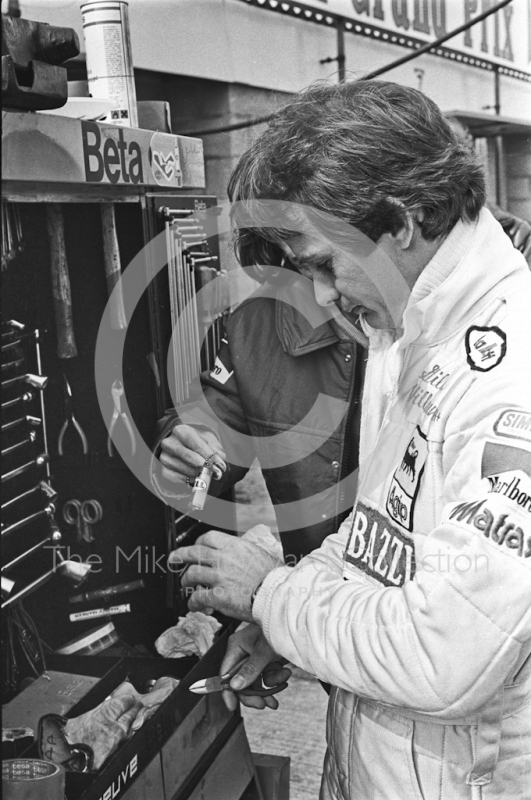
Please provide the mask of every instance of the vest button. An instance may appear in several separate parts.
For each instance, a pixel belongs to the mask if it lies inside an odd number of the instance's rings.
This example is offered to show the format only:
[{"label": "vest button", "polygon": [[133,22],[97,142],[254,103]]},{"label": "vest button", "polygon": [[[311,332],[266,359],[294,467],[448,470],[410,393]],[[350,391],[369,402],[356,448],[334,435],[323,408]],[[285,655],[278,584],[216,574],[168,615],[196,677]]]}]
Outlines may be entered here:
[{"label": "vest button", "polygon": [[331,465],[334,470],[337,470],[339,467],[340,466],[338,461],[333,461]]},{"label": "vest button", "polygon": [[350,354],[346,355],[344,360],[348,363],[349,362],[352,360],[352,356],[353,355]]}]

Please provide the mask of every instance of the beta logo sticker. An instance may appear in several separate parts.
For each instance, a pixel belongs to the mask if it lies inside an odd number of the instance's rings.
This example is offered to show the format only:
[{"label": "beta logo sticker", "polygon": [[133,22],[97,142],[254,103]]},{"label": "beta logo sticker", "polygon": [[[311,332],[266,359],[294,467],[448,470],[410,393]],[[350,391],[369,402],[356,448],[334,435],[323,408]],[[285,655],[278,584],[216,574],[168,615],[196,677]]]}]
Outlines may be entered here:
[{"label": "beta logo sticker", "polygon": [[167,134],[155,133],[151,139],[149,152],[151,169],[153,177],[157,184],[165,186],[171,186],[182,187],[182,173],[180,167],[180,160],[177,139]]},{"label": "beta logo sticker", "polygon": [[415,573],[415,557],[413,544],[411,539],[393,527],[386,518],[375,510],[359,502],[354,512],[352,528],[344,556],[343,577],[348,580],[356,567],[387,587],[400,587],[413,578]]},{"label": "beta logo sticker", "polygon": [[507,338],[505,332],[496,326],[492,327],[471,326],[467,331],[465,337],[465,345],[467,357],[467,361],[472,370],[484,372],[489,371],[498,365],[503,359],[506,353],[507,347]]},{"label": "beta logo sticker", "polygon": [[428,445],[426,437],[417,426],[408,444],[402,459],[393,476],[387,498],[386,509],[391,518],[408,531],[413,531],[413,513],[420,482],[428,452]]}]

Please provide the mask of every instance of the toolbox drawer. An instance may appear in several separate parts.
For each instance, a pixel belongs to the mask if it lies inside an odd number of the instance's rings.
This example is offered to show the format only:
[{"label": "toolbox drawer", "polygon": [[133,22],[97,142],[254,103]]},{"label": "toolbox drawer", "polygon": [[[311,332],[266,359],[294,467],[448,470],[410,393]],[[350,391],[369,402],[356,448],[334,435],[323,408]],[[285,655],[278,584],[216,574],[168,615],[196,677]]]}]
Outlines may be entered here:
[{"label": "toolbox drawer", "polygon": [[[66,773],[66,796],[68,800],[118,800],[134,798],[134,800],[159,800],[157,787],[163,784],[165,792],[160,798],[170,798],[185,782],[189,786],[194,786],[203,773],[198,766],[208,749],[213,759],[232,728],[240,722],[239,712],[228,712],[219,694],[201,696],[189,693],[189,686],[195,681],[218,673],[226,649],[228,637],[234,626],[230,625],[218,638],[202,659],[125,658],[118,660],[95,656],[73,658],[66,656],[50,658],[51,666],[73,673],[90,674],[90,670],[101,676],[98,684],[69,711],[67,716],[74,717],[96,706],[127,677],[134,683],[144,679],[170,675],[180,678],[180,684],[136,734],[116,751],[98,773],[84,774]],[[209,764],[208,760],[202,766],[203,771]],[[143,787],[151,784],[149,791]]]}]

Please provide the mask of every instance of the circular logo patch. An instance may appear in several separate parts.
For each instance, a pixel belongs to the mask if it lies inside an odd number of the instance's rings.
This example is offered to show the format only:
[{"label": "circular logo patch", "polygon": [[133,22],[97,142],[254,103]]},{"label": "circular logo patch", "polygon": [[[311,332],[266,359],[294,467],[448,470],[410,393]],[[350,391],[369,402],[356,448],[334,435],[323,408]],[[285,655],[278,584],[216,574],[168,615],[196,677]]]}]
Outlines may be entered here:
[{"label": "circular logo patch", "polygon": [[507,338],[505,332],[496,326],[488,327],[472,326],[467,330],[465,338],[465,344],[467,356],[467,361],[472,370],[486,372],[497,366],[503,359],[506,353],[507,345]]}]

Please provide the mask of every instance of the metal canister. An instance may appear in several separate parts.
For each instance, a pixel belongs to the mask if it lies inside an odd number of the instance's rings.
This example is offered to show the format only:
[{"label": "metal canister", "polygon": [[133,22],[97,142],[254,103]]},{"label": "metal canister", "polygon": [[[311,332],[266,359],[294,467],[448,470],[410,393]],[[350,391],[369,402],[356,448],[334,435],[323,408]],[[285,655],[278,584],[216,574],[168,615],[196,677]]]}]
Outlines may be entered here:
[{"label": "metal canister", "polygon": [[113,101],[114,106],[103,121],[129,127],[138,127],[137,104],[130,36],[128,6],[127,0],[94,0],[81,3],[81,8],[85,43],[89,93],[95,98],[109,99]]},{"label": "metal canister", "polygon": [[61,766],[39,759],[26,759],[22,758],[2,761],[2,795],[5,800],[62,800],[65,795],[65,773]]}]

